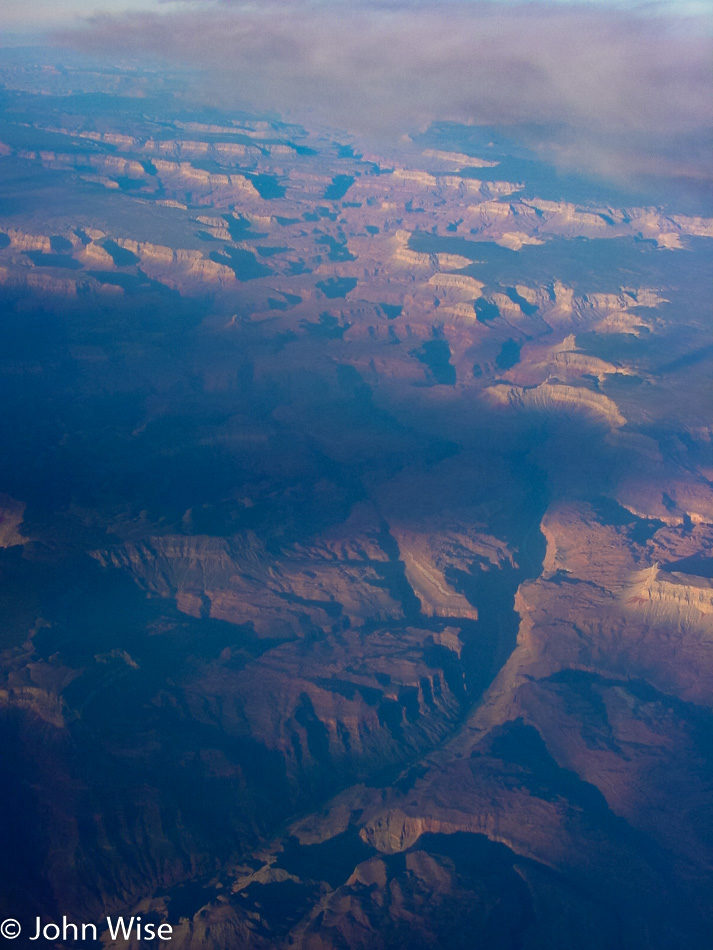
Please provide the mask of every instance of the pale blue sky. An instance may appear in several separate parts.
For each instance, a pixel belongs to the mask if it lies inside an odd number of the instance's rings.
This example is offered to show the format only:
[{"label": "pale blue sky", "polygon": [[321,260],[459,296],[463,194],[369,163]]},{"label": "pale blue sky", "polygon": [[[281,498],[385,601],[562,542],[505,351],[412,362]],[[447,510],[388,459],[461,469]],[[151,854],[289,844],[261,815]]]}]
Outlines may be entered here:
[{"label": "pale blue sky", "polygon": [[10,31],[39,32],[45,29],[69,25],[79,19],[97,12],[108,13],[117,13],[128,10],[140,10],[166,8],[164,4],[156,0],[1,0],[0,5],[0,29]]},{"label": "pale blue sky", "polygon": [[[178,7],[199,6],[206,7],[212,0],[1,0],[0,5],[0,30],[32,33],[70,25],[80,19],[98,13],[119,13],[131,11],[158,11],[166,13]],[[710,16],[713,23],[713,0],[630,0],[548,0],[565,5],[579,5],[599,7],[615,7],[632,10],[650,9],[652,15],[664,12],[680,16],[697,15]],[[522,1],[518,0],[495,0],[504,4]],[[296,6],[300,0],[294,0]]]}]

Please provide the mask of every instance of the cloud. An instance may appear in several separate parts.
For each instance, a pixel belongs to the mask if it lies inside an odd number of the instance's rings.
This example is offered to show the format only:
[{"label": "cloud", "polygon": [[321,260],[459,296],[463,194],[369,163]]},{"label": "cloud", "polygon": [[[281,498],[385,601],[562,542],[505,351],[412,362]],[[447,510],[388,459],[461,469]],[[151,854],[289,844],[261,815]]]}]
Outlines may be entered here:
[{"label": "cloud", "polygon": [[162,11],[95,17],[62,38],[91,51],[134,53],[198,69],[202,96],[226,106],[275,110],[303,121],[307,117],[387,141],[437,120],[540,128],[540,143],[561,161],[615,175],[658,174],[705,180],[713,114],[710,68],[712,41],[695,17],[673,18],[664,6],[605,7],[588,4],[500,3],[471,0],[354,0],[348,3],[337,0],[197,0],[166,4]]}]

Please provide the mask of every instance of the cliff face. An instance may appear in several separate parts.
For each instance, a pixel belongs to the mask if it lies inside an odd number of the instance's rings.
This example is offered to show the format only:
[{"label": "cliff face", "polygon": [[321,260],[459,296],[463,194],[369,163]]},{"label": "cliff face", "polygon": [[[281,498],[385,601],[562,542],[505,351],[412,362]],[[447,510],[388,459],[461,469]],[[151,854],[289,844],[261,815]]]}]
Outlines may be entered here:
[{"label": "cliff face", "polygon": [[592,392],[587,389],[545,382],[531,389],[520,389],[501,386],[493,387],[485,392],[496,402],[520,408],[544,412],[554,412],[567,411],[594,417],[613,427],[624,425],[626,421],[613,401],[602,394]]}]

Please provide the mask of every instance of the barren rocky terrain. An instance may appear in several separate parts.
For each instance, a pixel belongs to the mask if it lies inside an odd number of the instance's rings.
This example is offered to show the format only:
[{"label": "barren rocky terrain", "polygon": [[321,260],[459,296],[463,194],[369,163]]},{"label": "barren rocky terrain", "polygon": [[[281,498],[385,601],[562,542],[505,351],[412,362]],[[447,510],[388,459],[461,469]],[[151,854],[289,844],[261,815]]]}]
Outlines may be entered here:
[{"label": "barren rocky terrain", "polygon": [[175,924],[171,948],[483,948],[487,950],[675,950],[708,946],[713,926],[713,430],[711,423],[711,218],[617,194],[574,199],[554,172],[548,187],[514,175],[506,146],[466,127],[443,124],[382,155],[337,132],[186,105],[148,77],[0,63],[0,296],[2,300],[0,514],[0,714],[4,852],[18,855],[2,872],[3,912],[101,921],[107,913],[132,913]]}]

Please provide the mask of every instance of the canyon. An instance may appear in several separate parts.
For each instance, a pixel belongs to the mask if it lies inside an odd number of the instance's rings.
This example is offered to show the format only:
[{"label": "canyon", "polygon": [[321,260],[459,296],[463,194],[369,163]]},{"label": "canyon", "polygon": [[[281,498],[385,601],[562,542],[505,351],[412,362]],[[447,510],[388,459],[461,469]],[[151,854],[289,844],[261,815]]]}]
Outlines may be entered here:
[{"label": "canyon", "polygon": [[[583,200],[507,175],[509,154],[468,127],[442,123],[381,154],[341,132],[187,103],[128,70],[118,96],[113,74],[24,69],[0,58],[4,112],[0,124],[0,296],[2,300],[0,515],[0,728],[2,737],[3,851],[19,857],[1,872],[4,916],[97,921],[120,915],[173,926],[172,948],[472,948],[495,950],[666,950],[707,945],[713,925],[713,572],[713,428],[711,421],[710,297],[712,218],[614,193]],[[140,947],[102,930],[103,947]]]}]

